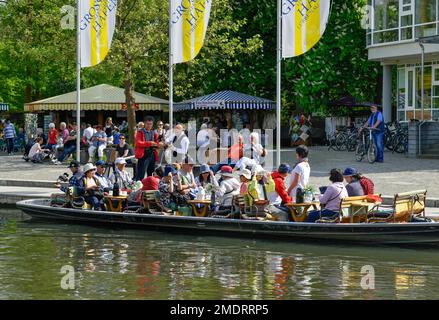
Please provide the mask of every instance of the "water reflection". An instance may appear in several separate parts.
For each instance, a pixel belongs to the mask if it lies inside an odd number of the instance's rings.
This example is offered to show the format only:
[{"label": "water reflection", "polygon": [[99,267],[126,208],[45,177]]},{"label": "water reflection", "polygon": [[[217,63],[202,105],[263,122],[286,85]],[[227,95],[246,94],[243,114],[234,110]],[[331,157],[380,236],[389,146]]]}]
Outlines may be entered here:
[{"label": "water reflection", "polygon": [[[0,299],[153,299],[379,299],[383,298],[394,299],[437,298],[439,291],[439,251],[433,250],[422,251],[407,249],[329,246],[214,237],[202,237],[145,231],[112,230],[70,225],[29,222],[20,222],[18,217],[4,215],[0,227]],[[76,289],[69,291],[62,290],[60,286],[61,277],[60,270],[63,265],[72,265],[76,271]],[[375,290],[363,290],[360,285],[363,275],[360,270],[365,264],[375,267]]]}]

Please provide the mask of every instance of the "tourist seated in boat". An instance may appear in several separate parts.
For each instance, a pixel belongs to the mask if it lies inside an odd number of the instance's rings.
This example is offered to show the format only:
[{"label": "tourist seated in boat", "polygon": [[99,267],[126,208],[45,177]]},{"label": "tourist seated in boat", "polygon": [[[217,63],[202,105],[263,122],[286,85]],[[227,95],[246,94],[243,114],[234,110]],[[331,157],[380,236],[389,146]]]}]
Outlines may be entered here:
[{"label": "tourist seated in boat", "polygon": [[186,198],[178,191],[178,185],[177,178],[178,174],[176,169],[171,165],[167,165],[164,170],[163,177],[160,181],[159,186],[160,198],[160,202],[163,207],[167,209],[173,210],[177,210],[177,206],[187,204]]},{"label": "tourist seated in boat", "polygon": [[276,190],[275,183],[270,173],[265,170],[259,165],[258,165],[255,170],[254,176],[252,180],[248,185],[249,205],[257,204],[258,205],[268,205],[269,201],[269,194],[274,193]]},{"label": "tourist seated in boat", "polygon": [[348,193],[344,185],[343,180],[343,172],[339,169],[331,169],[330,174],[329,180],[333,183],[327,187],[323,195],[321,195],[319,199],[321,208],[320,210],[314,210],[309,212],[307,217],[306,222],[314,222],[319,219],[324,217],[329,218],[334,217],[339,215],[340,211],[340,205],[342,199],[348,197]]},{"label": "tourist seated in boat", "polygon": [[239,194],[240,186],[240,182],[238,181],[233,173],[232,167],[226,165],[221,168],[220,175],[221,177],[219,181],[219,190],[217,193],[217,201],[219,205],[217,210],[227,210],[231,208],[234,196]]},{"label": "tourist seated in boat", "polygon": [[288,194],[287,190],[285,186],[285,180],[292,171],[290,165],[286,163],[284,163],[279,166],[278,170],[273,172],[271,176],[274,182],[275,188],[274,192],[268,193],[269,205],[266,210],[279,221],[289,221],[290,212],[289,208],[284,205],[292,202],[291,198]]},{"label": "tourist seated in boat", "polygon": [[93,210],[100,210],[98,211],[104,210],[104,201],[103,203],[104,195],[104,191],[95,175],[96,167],[92,163],[88,163],[84,166],[84,170],[83,183],[82,183],[84,190],[84,198],[86,202],[92,206]]},{"label": "tourist seated in boat", "polygon": [[95,178],[97,179],[104,190],[108,191],[113,189],[113,183],[109,177],[105,174],[106,168],[106,163],[102,160],[100,160],[95,163],[96,167]]},{"label": "tourist seated in boat", "polygon": [[117,179],[120,186],[121,190],[128,190],[132,186],[134,182],[130,174],[126,169],[127,162],[124,158],[120,157],[115,160],[116,170],[110,176],[110,180],[112,181],[113,185]]},{"label": "tourist seated in boat", "polygon": [[142,182],[142,188],[136,191],[131,193],[128,198],[128,206],[136,206],[141,205],[142,201],[142,196],[145,191],[148,191],[159,190],[159,184],[161,179],[154,175],[142,179],[141,184]]},{"label": "tourist seated in boat", "polygon": [[61,186],[60,182],[55,183],[55,187],[59,188],[62,192],[67,192],[68,188],[71,187],[82,187],[82,179],[84,174],[83,173],[81,169],[80,164],[77,160],[72,160],[69,165],[68,167],[73,175],[69,178],[68,186]]},{"label": "tourist seated in boat", "polygon": [[197,176],[195,180],[197,187],[201,187],[205,188],[206,186],[210,184],[214,186],[219,187],[218,181],[213,172],[207,164],[204,164],[200,166],[200,173],[198,177]]},{"label": "tourist seated in boat", "polygon": [[295,200],[297,191],[299,189],[303,190],[309,183],[310,171],[311,170],[308,159],[309,151],[307,146],[301,145],[296,148],[296,156],[297,162],[292,171],[290,181],[291,181],[290,185],[288,189],[288,193],[293,200]]},{"label": "tourist seated in boat", "polygon": [[247,169],[251,171],[253,173],[256,167],[259,163],[254,159],[247,157],[244,156],[237,162],[234,168],[234,172],[243,171],[241,170]]},{"label": "tourist seated in boat", "polygon": [[248,196],[248,186],[252,179],[252,174],[250,170],[248,169],[243,169],[243,170],[236,172],[239,176],[241,184],[240,187],[240,195]]},{"label": "tourist seated in boat", "polygon": [[197,190],[197,186],[195,178],[193,172],[194,162],[190,157],[186,157],[181,165],[181,169],[178,172],[177,178],[178,186],[178,191],[188,200],[193,200],[196,196]]},{"label": "tourist seated in boat", "polygon": [[349,167],[345,169],[343,173],[344,179],[347,183],[346,188],[349,197],[357,196],[361,196],[365,195],[364,192],[362,185],[361,187],[360,179],[360,175],[356,169]]}]

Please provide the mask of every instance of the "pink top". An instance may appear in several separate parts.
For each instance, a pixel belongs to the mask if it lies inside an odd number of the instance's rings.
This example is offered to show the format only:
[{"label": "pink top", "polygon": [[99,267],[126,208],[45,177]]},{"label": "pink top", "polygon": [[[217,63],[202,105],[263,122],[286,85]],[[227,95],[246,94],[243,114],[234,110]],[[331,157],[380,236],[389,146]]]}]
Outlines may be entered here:
[{"label": "pink top", "polygon": [[324,194],[320,196],[320,200],[319,198],[321,204],[325,205],[325,209],[328,209],[334,211],[340,211],[340,207],[341,199],[348,197],[348,193],[343,183],[344,182],[337,182],[332,184],[331,184],[327,189]]}]

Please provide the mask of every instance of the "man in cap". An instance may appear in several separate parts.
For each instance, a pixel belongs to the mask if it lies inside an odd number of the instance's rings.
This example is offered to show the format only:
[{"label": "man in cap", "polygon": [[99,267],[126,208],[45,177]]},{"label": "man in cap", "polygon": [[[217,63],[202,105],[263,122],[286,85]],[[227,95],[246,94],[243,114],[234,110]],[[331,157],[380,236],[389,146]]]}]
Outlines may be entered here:
[{"label": "man in cap", "polygon": [[359,180],[360,176],[357,170],[353,168],[346,168],[343,173],[344,178],[347,183],[346,188],[349,197],[358,196],[363,196],[364,192]]},{"label": "man in cap", "polygon": [[115,160],[116,170],[110,176],[110,180],[112,181],[113,185],[117,180],[122,190],[123,189],[128,189],[133,183],[133,181],[129,173],[126,169],[126,165],[127,163],[125,159],[120,157]]},{"label": "man in cap", "polygon": [[72,174],[71,178],[70,176],[68,187],[64,186],[61,186],[61,185],[60,181],[56,182],[55,187],[60,188],[61,191],[66,192],[69,187],[77,187],[82,188],[83,186],[82,177],[83,179],[83,173],[80,167],[80,163],[78,161],[74,160],[73,161],[72,160],[67,168],[69,168]]},{"label": "man in cap", "polygon": [[103,160],[100,160],[96,162],[96,170],[95,177],[99,182],[105,192],[107,192],[112,189],[113,189],[113,183],[110,178],[106,175],[105,176],[106,164]]},{"label": "man in cap", "polygon": [[383,142],[383,138],[385,127],[384,118],[382,113],[378,109],[378,104],[373,104],[370,108],[372,113],[365,124],[360,130],[361,131],[366,128],[372,128],[372,138],[377,150],[376,162],[383,162],[383,155],[384,149]]}]

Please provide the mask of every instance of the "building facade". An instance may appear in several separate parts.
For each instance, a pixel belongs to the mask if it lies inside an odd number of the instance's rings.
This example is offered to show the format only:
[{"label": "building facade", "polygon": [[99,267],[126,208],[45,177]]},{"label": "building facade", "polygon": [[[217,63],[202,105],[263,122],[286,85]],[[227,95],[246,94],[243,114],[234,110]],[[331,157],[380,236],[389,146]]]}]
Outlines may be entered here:
[{"label": "building facade", "polygon": [[[417,126],[424,130],[425,140],[421,136],[417,138],[412,135],[424,131],[412,130],[411,142],[434,140],[436,127],[439,120],[439,36],[437,41],[433,41],[434,37],[439,35],[439,0],[368,0],[367,45],[369,60],[380,62],[383,68],[383,111],[386,121],[396,120],[404,122],[412,122],[418,120],[417,124],[410,124],[410,126]],[[411,153],[417,151],[417,153],[428,152],[429,147],[425,144],[422,148],[418,146],[412,146]],[[396,68],[396,80],[392,74],[392,68]],[[428,39],[430,43],[423,43]],[[426,126],[423,122],[429,122]]]}]

